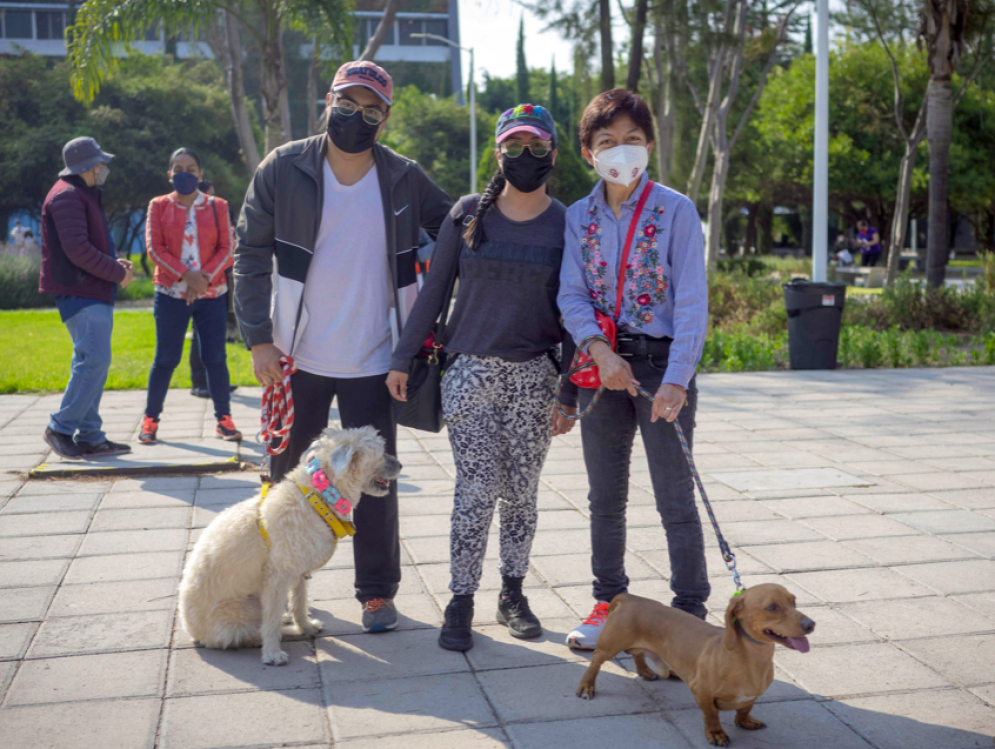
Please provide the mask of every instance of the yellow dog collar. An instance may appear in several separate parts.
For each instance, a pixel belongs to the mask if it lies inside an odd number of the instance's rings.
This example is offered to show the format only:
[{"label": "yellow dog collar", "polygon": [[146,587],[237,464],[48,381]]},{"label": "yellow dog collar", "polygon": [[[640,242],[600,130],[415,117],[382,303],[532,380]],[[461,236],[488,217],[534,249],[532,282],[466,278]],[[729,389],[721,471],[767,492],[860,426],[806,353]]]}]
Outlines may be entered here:
[{"label": "yellow dog collar", "polygon": [[[354,535],[356,531],[352,522],[340,520],[317,495],[315,491],[309,487],[298,484],[300,490],[322,518],[326,522],[338,539]],[[262,516],[261,509],[268,492],[270,484],[264,484],[259,503],[260,511],[258,522],[260,534],[267,548],[271,547],[271,541]]]}]

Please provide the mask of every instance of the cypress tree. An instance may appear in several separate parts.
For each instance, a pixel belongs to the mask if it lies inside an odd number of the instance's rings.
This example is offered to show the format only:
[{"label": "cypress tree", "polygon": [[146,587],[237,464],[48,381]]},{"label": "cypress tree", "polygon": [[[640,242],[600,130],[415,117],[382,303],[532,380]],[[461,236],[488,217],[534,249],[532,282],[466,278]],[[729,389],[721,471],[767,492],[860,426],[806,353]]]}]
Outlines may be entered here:
[{"label": "cypress tree", "polygon": [[807,23],[804,38],[804,43],[803,52],[810,55],[813,51],[813,40],[812,33],[811,14],[809,14],[807,18]]},{"label": "cypress tree", "polygon": [[517,45],[517,62],[516,75],[518,104],[529,103],[530,97],[529,73],[526,62],[525,53],[524,24],[524,16],[522,16],[520,23],[520,27]]},{"label": "cypress tree", "polygon": [[560,112],[559,108],[557,75],[555,65],[555,56],[551,62],[550,83],[550,88],[548,100],[548,104],[549,110],[554,119],[559,123],[560,117]]}]

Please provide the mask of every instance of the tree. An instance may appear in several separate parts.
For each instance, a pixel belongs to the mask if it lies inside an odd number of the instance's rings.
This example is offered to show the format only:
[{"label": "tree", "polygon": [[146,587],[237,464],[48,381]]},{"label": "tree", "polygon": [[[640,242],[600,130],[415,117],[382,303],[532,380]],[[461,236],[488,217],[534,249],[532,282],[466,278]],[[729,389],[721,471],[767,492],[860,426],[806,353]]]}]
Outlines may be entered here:
[{"label": "tree", "polygon": [[386,0],[384,13],[374,33],[370,38],[367,43],[359,58],[361,60],[374,61],[377,52],[385,39],[387,34],[393,25],[400,4],[400,0]]},{"label": "tree", "polygon": [[601,90],[606,91],[615,88],[615,78],[612,35],[611,5],[609,0],[598,0],[601,59]]},{"label": "tree", "polygon": [[516,90],[518,103],[529,103],[531,99],[530,94],[530,89],[529,72],[526,61],[525,52],[524,21],[524,16],[521,18],[516,50]]},{"label": "tree", "polygon": [[[130,51],[136,39],[144,38],[147,28],[158,23],[168,36],[198,31],[224,21],[226,28],[222,37],[229,45],[216,57],[230,61],[234,72],[240,58],[227,27],[229,15],[239,22],[239,31],[248,33],[258,49],[260,62],[259,80],[266,153],[291,138],[290,117],[283,36],[288,23],[300,23],[312,29],[323,29],[328,40],[337,49],[352,49],[352,17],[348,0],[88,0],[76,11],[75,22],[67,32],[68,57],[73,67],[73,91],[82,102],[90,102],[106,75],[120,64],[120,51]],[[232,75],[229,92],[243,152],[250,155],[254,146],[249,140],[239,106],[244,108],[245,92],[237,90],[239,75]]]},{"label": "tree", "polygon": [[62,168],[62,146],[76,136],[91,135],[115,157],[104,193],[104,207],[120,248],[130,247],[134,239],[143,235],[144,213],[151,198],[172,190],[166,175],[170,153],[180,146],[191,147],[202,156],[207,177],[216,183],[217,193],[238,207],[248,182],[240,163],[238,139],[226,106],[227,92],[222,74],[214,63],[173,64],[167,57],[136,55],[122,62],[88,108],[74,99],[70,85],[70,67],[64,61],[51,66],[38,56],[28,54],[0,59],[0,218],[21,210],[38,216],[45,196]]},{"label": "tree", "polygon": [[[919,34],[926,47],[930,76],[927,94],[927,111],[926,124],[929,149],[929,209],[927,251],[927,284],[934,288],[943,286],[950,248],[948,182],[954,103],[951,80],[972,40],[981,35],[992,8],[978,3],[972,9],[979,20],[969,24],[971,17],[968,0],[924,0],[920,13],[921,22]],[[987,51],[979,64],[985,64],[991,57],[992,51]]]},{"label": "tree", "polygon": [[803,54],[813,54],[813,42],[811,18],[811,14],[809,13],[806,18],[806,25],[803,46]]},{"label": "tree", "polygon": [[643,59],[643,40],[647,22],[648,0],[636,0],[634,20],[631,25],[631,52],[626,87],[629,91],[638,92],[639,83],[641,76],[641,67]]}]

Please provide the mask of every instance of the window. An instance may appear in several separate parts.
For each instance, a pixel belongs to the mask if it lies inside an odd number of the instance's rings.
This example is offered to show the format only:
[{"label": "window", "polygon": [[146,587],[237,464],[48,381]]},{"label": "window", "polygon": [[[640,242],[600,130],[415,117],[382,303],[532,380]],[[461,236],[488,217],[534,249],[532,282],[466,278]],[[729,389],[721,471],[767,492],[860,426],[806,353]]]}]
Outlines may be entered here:
[{"label": "window", "polygon": [[[388,29],[383,42],[383,45],[396,45],[395,24],[391,24]],[[369,37],[372,37],[375,33],[381,19],[368,19],[369,31]]]},{"label": "window", "polygon": [[[424,21],[425,28],[425,32],[446,38],[448,38],[448,25],[447,21],[443,19],[437,20],[428,20]],[[443,42],[426,38],[425,43],[430,46],[448,46]]]},{"label": "window", "polygon": [[64,38],[64,13],[60,11],[40,11],[35,13],[36,30],[38,39],[48,39],[56,40]]},{"label": "window", "polygon": [[400,33],[400,44],[403,46],[423,46],[424,42],[423,38],[412,38],[411,33],[424,33],[423,21],[419,19],[403,19],[398,22]]},{"label": "window", "polygon": [[3,16],[3,36],[8,39],[33,39],[34,37],[32,26],[32,13],[29,11],[18,11],[6,10],[2,12]]}]

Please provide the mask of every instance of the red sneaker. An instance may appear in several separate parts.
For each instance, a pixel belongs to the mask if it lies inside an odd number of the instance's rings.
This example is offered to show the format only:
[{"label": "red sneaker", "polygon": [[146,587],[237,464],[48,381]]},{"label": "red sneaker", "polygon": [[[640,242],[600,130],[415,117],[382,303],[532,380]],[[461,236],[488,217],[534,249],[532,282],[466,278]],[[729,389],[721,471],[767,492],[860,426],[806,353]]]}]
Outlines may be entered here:
[{"label": "red sneaker", "polygon": [[227,441],[242,441],[242,434],[236,428],[230,415],[227,415],[218,420],[216,427],[216,435],[220,438]]},{"label": "red sneaker", "polygon": [[146,415],[143,419],[139,438],[139,442],[143,444],[154,444],[157,440],[157,432],[159,421]]}]

